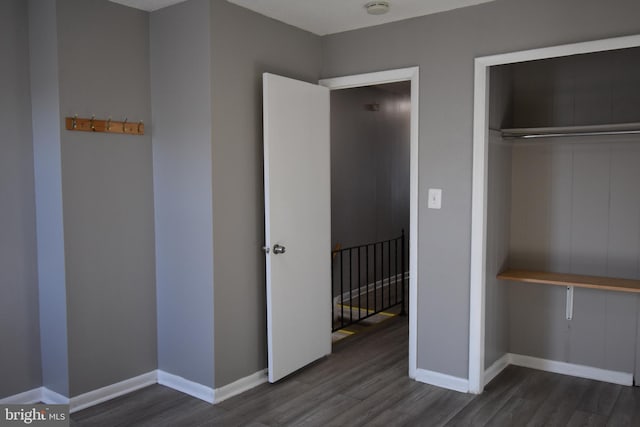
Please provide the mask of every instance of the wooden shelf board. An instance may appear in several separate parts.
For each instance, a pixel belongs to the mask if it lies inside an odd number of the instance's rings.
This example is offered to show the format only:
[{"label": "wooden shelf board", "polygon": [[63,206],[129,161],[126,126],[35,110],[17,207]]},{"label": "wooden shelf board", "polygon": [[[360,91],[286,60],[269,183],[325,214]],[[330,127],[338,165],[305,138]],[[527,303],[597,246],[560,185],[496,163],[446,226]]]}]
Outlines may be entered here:
[{"label": "wooden shelf board", "polygon": [[617,278],[593,276],[535,271],[523,270],[507,270],[497,275],[497,279],[562,286],[571,286],[613,291],[630,292],[640,293],[640,280],[625,279]]}]

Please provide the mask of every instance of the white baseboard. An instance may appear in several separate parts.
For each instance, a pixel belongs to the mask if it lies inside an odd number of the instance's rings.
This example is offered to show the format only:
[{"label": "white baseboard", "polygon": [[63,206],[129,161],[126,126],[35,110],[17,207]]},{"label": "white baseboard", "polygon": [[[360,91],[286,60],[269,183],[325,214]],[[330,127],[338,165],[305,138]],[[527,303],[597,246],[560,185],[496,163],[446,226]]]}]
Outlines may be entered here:
[{"label": "white baseboard", "polygon": [[63,395],[49,389],[45,387],[41,387],[41,397],[40,401],[46,404],[52,404],[50,405],[59,404],[70,404],[70,399]]},{"label": "white baseboard", "polygon": [[415,374],[415,380],[424,383],[460,392],[465,393],[469,392],[469,384],[468,379],[464,378],[456,377],[449,375],[423,369],[417,368]]},{"label": "white baseboard", "polygon": [[150,372],[113,384],[73,397],[69,401],[71,413],[81,410],[142,388],[157,383],[157,373],[155,370]]},{"label": "white baseboard", "polygon": [[0,404],[30,404],[41,402],[48,404],[69,404],[71,413],[93,406],[156,383],[160,384],[210,403],[218,403],[266,382],[268,381],[266,368],[222,387],[215,389],[160,370],[156,370],[76,396],[70,399],[45,387],[41,387],[0,399]]},{"label": "white baseboard", "polygon": [[490,382],[508,366],[511,364],[511,353],[506,353],[499,359],[493,363],[490,367],[485,370],[484,377],[484,384],[485,386]]},{"label": "white baseboard", "polygon": [[510,363],[514,365],[555,373],[573,376],[628,386],[633,385],[633,374],[623,372],[608,370],[581,365],[564,362],[555,361],[517,354],[509,354]]},{"label": "white baseboard", "polygon": [[0,404],[32,404],[40,402],[53,405],[64,404],[69,404],[69,398],[51,390],[45,387],[39,387],[34,389],[0,399]]},{"label": "white baseboard", "polygon": [[268,381],[267,369],[265,369],[235,381],[234,382],[219,388],[215,388],[215,403],[219,403],[225,400],[264,383]]},{"label": "white baseboard", "polygon": [[213,388],[195,382],[176,375],[165,372],[161,370],[157,370],[157,382],[162,385],[184,393],[196,398],[200,399],[209,403],[215,403],[215,394]]},{"label": "white baseboard", "polygon": [[0,404],[4,405],[17,404],[31,404],[39,402],[42,400],[42,386],[34,389],[20,393],[0,399]]},{"label": "white baseboard", "polygon": [[[358,295],[363,295],[369,292],[383,288],[388,287],[401,281],[402,275],[399,273],[386,278],[375,281],[351,290],[346,291],[339,295],[333,298],[334,306],[338,305],[342,302],[350,300],[358,297]],[[409,271],[405,271],[404,277],[407,282],[410,278]]]}]

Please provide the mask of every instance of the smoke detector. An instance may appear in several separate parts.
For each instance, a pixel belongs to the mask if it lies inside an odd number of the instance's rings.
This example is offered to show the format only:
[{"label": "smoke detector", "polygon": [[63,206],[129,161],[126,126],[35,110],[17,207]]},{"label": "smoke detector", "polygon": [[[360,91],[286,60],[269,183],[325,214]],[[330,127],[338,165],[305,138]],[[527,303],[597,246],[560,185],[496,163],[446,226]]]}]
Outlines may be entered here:
[{"label": "smoke detector", "polygon": [[365,4],[365,8],[368,14],[375,15],[380,15],[384,14],[388,12],[390,8],[389,2],[382,0],[375,1],[371,1]]}]

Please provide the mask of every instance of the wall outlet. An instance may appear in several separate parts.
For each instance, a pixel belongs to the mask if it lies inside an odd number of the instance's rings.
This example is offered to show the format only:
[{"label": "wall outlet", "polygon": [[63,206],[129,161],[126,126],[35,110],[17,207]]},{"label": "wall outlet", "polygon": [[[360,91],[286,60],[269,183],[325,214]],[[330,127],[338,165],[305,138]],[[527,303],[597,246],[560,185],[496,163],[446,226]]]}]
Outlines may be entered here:
[{"label": "wall outlet", "polygon": [[428,192],[428,208],[431,209],[441,209],[442,197],[442,189],[429,189]]}]

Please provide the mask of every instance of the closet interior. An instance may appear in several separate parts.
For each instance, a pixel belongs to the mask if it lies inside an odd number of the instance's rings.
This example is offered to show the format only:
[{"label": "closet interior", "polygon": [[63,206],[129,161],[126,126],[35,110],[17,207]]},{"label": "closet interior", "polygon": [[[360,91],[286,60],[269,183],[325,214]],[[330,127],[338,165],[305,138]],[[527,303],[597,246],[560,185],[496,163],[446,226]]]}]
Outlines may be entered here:
[{"label": "closet interior", "polygon": [[496,66],[490,69],[489,136],[486,269],[485,369],[505,362],[537,367],[629,385],[640,372],[640,196],[640,47]]}]

